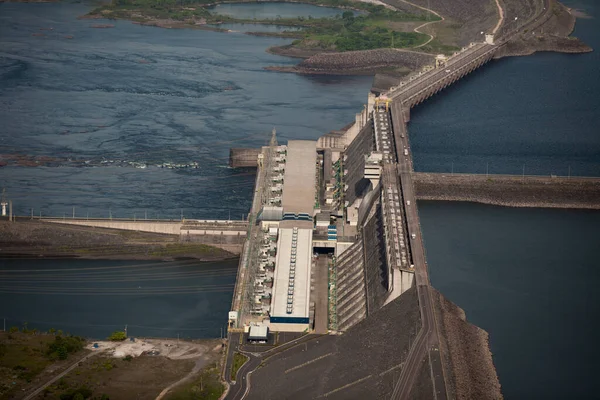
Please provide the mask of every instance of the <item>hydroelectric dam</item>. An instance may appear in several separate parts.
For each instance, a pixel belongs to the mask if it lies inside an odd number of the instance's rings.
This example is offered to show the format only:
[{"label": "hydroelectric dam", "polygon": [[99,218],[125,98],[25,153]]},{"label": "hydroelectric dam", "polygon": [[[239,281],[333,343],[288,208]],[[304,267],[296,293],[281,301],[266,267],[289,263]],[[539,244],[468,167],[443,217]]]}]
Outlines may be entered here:
[{"label": "hydroelectric dam", "polygon": [[[257,168],[252,206],[245,221],[183,219],[178,220],[51,218],[38,218],[45,222],[178,235],[182,240],[217,246],[240,256],[237,278],[228,323],[228,345],[222,377],[229,383],[226,399],[307,398],[338,398],[445,399],[458,397],[456,366],[471,356],[453,334],[450,325],[463,323],[430,285],[416,199],[444,196],[434,192],[441,174],[415,173],[407,125],[410,119],[410,109],[490,61],[514,32],[505,32],[500,38],[488,33],[485,42],[472,43],[450,57],[437,56],[435,64],[408,76],[386,92],[369,94],[364,109],[356,115],[353,125],[342,131],[329,133],[314,141],[290,139],[286,145],[279,144],[274,130],[269,145],[258,149],[231,149],[231,166]],[[590,182],[597,188],[597,180],[560,177],[526,178],[541,185],[558,184],[568,186],[573,194]],[[550,2],[544,0],[544,11],[519,27],[520,31],[542,25],[551,15]],[[478,380],[497,386],[497,378],[482,373],[462,379]],[[243,353],[249,360],[233,375],[235,353]],[[11,205],[2,199],[3,214],[13,219]],[[476,338],[471,347],[487,346],[486,339]],[[506,181],[524,183],[524,177],[503,177]],[[461,200],[457,194],[447,194],[451,200]],[[477,392],[472,398],[491,398]],[[491,355],[483,356],[490,365]]]}]

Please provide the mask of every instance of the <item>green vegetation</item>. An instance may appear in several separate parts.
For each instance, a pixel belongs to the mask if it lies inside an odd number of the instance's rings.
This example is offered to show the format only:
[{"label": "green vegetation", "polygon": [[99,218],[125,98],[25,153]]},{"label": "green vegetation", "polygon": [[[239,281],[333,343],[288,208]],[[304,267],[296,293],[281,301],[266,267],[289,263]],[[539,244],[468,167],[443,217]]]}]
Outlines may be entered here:
[{"label": "green vegetation", "polygon": [[47,387],[43,392],[43,398],[49,398],[47,397],[63,400],[84,400],[88,399],[95,400],[110,400],[108,395],[104,394],[92,397],[94,393],[90,387],[86,385],[69,384],[65,378],[61,378],[58,382]]},{"label": "green vegetation", "polygon": [[192,382],[178,387],[167,395],[166,400],[218,400],[223,393],[225,388],[220,381],[220,369],[216,363],[215,363],[201,371],[200,375],[195,378]]},{"label": "green vegetation", "polygon": [[77,336],[55,336],[54,341],[49,344],[46,353],[50,360],[64,360],[68,358],[69,354],[72,354],[82,350],[86,341],[82,338]]},{"label": "green vegetation", "polygon": [[220,0],[113,0],[112,4],[104,6],[92,11],[91,15],[119,19],[127,19],[143,22],[159,22],[165,26],[202,26],[207,24],[230,23],[252,23],[299,27],[304,28],[300,31],[288,31],[281,33],[267,35],[297,38],[293,45],[304,48],[343,51],[382,48],[408,48],[421,45],[429,39],[427,35],[414,32],[405,32],[395,27],[397,22],[408,22],[435,21],[440,19],[437,15],[414,14],[391,10],[379,5],[349,0],[303,0],[302,3],[358,10],[366,13],[355,17],[353,11],[345,11],[333,18],[315,18],[309,17],[262,19],[239,19],[211,13],[205,6],[217,4]]},{"label": "green vegetation", "polygon": [[108,340],[113,341],[123,341],[127,339],[127,336],[125,332],[123,331],[114,331],[108,338]]},{"label": "green vegetation", "polygon": [[244,355],[236,352],[234,354],[231,373],[231,380],[236,380],[237,373],[239,369],[243,366],[248,359],[249,358]]},{"label": "green vegetation", "polygon": [[419,50],[430,53],[451,55],[455,52],[462,50],[461,48],[456,46],[445,45],[440,43],[438,39],[434,39],[426,45],[421,47]]},{"label": "green vegetation", "polygon": [[213,254],[220,250],[209,245],[201,244],[169,244],[162,248],[157,249],[150,254],[156,256],[167,256],[200,255]]},{"label": "green vegetation", "polygon": [[83,349],[85,342],[83,338],[69,335],[40,334],[36,329],[28,329],[25,323],[21,331],[16,327],[11,328],[9,333],[0,333],[0,399],[9,396],[31,381],[47,367],[55,361],[68,359],[72,355]]}]

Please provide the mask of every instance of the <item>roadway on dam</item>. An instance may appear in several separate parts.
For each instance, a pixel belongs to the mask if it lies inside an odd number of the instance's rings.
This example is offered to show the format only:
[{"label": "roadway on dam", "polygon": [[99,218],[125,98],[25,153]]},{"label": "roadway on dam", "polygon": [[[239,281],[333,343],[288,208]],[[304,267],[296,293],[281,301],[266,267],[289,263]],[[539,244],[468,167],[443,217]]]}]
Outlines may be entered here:
[{"label": "roadway on dam", "polygon": [[[437,400],[447,398],[446,385],[444,380],[438,333],[435,318],[435,312],[429,284],[429,279],[416,202],[416,195],[411,175],[413,170],[409,143],[401,103],[393,103],[391,110],[391,116],[396,146],[397,168],[403,198],[405,202],[403,205],[408,227],[409,240],[413,262],[422,323],[422,327],[410,351],[403,369],[392,394],[392,399],[407,399],[417,378],[422,359],[429,353],[429,358],[433,374],[433,382]],[[404,149],[408,150],[405,154]]]}]

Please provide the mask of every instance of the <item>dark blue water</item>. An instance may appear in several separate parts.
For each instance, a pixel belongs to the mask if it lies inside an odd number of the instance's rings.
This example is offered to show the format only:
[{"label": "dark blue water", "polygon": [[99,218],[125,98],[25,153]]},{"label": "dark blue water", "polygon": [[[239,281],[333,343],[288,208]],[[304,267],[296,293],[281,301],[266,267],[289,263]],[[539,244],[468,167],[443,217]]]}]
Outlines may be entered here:
[{"label": "dark blue water", "polygon": [[[575,55],[550,53],[539,53],[531,56],[507,58],[494,61],[412,110],[409,128],[416,168],[421,171],[485,173],[488,165],[490,173],[522,174],[523,166],[526,174],[557,175],[575,175],[600,176],[600,135],[597,130],[600,125],[600,77],[600,52]],[[596,49],[600,49],[600,33],[597,20],[600,9],[597,2],[590,0],[565,1],[569,7],[582,9],[595,18],[578,20],[574,34]]]},{"label": "dark blue water", "polygon": [[323,18],[334,17],[342,14],[345,10],[337,8],[312,6],[312,5],[297,3],[275,3],[268,2],[264,3],[256,3],[252,4],[244,3],[220,4],[208,9],[213,13],[219,14],[241,19],[269,19],[292,18],[302,17]]},{"label": "dark blue water", "polygon": [[[264,71],[267,65],[293,65],[298,61],[265,53],[267,47],[290,42],[279,39],[181,29],[163,29],[136,25],[126,21],[100,21],[76,20],[91,8],[77,4],[2,4],[0,8],[0,122],[0,154],[17,154],[29,156],[51,156],[56,167],[0,167],[0,186],[5,187],[17,214],[23,214],[62,215],[76,209],[76,215],[108,216],[110,210],[114,216],[150,215],[164,217],[179,217],[182,211],[187,218],[227,218],[230,212],[236,218],[249,210],[254,176],[227,169],[229,147],[254,147],[267,144],[273,127],[277,128],[280,138],[314,139],[351,121],[364,102],[372,80],[368,77],[310,77]],[[155,165],[175,164],[190,165],[195,162],[199,168],[166,169]],[[93,29],[91,25],[106,22],[115,23],[112,29]]]},{"label": "dark blue water", "polygon": [[45,330],[53,328],[92,338],[104,338],[116,330],[123,330],[126,324],[130,336],[177,337],[201,338],[218,337],[226,324],[237,270],[237,260],[210,263],[188,262],[159,262],[87,260],[0,260],[0,318],[6,318],[6,326],[22,326],[26,322],[30,328]]},{"label": "dark blue water", "polygon": [[596,377],[600,350],[595,344],[599,327],[600,305],[600,271],[597,264],[600,257],[599,211],[537,209],[516,209],[466,203],[418,202],[432,284],[448,298],[465,310],[468,321],[488,331],[492,350],[503,393],[506,399],[598,399],[600,383]]}]

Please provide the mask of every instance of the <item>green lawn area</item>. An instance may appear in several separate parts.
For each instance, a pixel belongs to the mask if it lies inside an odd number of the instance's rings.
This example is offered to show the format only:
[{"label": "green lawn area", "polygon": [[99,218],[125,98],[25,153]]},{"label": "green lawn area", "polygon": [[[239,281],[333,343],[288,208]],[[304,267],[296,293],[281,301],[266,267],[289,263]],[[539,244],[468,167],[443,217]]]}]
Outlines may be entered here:
[{"label": "green lawn area", "polygon": [[191,382],[183,385],[176,388],[166,396],[166,400],[218,400],[223,393],[225,389],[224,385],[220,381],[220,369],[216,363],[213,363],[212,365],[202,370],[200,374]]},{"label": "green lawn area", "polygon": [[245,355],[236,352],[235,354],[234,352],[233,363],[231,373],[231,380],[236,380],[237,373],[239,370],[248,359]]}]

